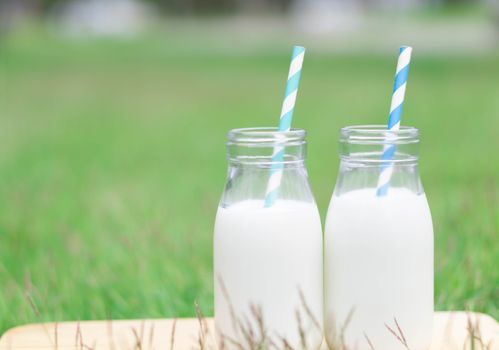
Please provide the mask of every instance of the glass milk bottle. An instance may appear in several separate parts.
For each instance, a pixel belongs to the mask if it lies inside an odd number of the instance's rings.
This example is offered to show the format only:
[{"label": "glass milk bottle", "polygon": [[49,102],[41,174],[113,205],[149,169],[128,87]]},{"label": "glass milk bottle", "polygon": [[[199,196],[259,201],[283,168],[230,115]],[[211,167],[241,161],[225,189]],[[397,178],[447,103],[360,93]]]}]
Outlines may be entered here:
[{"label": "glass milk bottle", "polygon": [[[373,349],[392,350],[422,350],[428,348],[431,340],[433,311],[433,232],[431,215],[420,179],[418,167],[418,154],[419,134],[417,129],[410,127],[401,127],[400,131],[388,132],[385,126],[350,126],[340,130],[340,170],[326,219],[325,243],[325,332],[328,343],[333,348],[368,350]],[[383,194],[377,191],[378,181],[381,171],[392,167],[388,190]],[[395,145],[396,152],[391,162],[382,160],[383,148]],[[393,332],[399,336],[399,341]]]},{"label": "glass milk bottle", "polygon": [[[219,343],[226,349],[266,348],[275,343],[280,347],[287,343],[295,349],[304,348],[317,349],[322,341],[323,299],[323,252],[321,223],[317,207],[309,184],[305,161],[306,148],[305,131],[301,129],[293,129],[288,132],[279,132],[274,128],[233,129],[228,135],[228,177],[216,217],[214,239],[215,322]],[[280,181],[270,206],[265,200],[270,175],[279,172]],[[280,159],[271,157],[275,149],[283,151],[284,156]]]}]

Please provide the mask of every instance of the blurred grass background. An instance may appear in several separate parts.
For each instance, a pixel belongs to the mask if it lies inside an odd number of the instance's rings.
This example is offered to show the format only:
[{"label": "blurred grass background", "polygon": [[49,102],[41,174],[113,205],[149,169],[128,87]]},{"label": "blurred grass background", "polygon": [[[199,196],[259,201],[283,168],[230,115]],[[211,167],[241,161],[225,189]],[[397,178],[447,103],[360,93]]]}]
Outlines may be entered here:
[{"label": "blurred grass background", "polygon": [[[75,40],[52,34],[35,26],[4,37],[1,42],[0,148],[0,333],[13,326],[36,321],[89,319],[194,316],[193,300],[198,299],[205,314],[212,314],[212,225],[225,180],[225,134],[230,128],[274,125],[278,118],[287,69],[291,42],[276,42],[271,48],[235,52],[214,49],[198,35],[182,41],[174,34],[151,33],[127,39],[91,38]],[[435,298],[437,310],[473,309],[499,318],[499,131],[499,51],[493,49],[484,54],[419,54],[415,46],[403,122],[421,128],[421,174],[433,215],[435,234]],[[308,50],[293,126],[308,129],[309,150],[308,171],[321,213],[325,214],[338,169],[337,143],[339,127],[354,124],[386,123],[397,49],[388,52],[331,52]]]}]

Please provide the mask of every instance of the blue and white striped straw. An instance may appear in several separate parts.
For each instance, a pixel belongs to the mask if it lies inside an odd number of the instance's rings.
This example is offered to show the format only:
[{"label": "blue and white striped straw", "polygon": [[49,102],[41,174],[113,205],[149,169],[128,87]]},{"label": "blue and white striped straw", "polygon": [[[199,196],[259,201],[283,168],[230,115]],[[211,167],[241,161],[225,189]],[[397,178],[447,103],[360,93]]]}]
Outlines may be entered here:
[{"label": "blue and white striped straw", "polygon": [[[302,66],[305,52],[305,48],[300,46],[294,46],[293,48],[290,66],[287,80],[284,100],[282,106],[278,131],[282,132],[286,132],[290,131],[291,125],[300,79]],[[272,158],[273,165],[269,181],[267,187],[264,206],[267,208],[272,206],[276,200],[279,187],[281,182],[283,165],[282,162],[284,158],[284,147],[279,145],[274,147]]]},{"label": "blue and white striped straw", "polygon": [[[392,132],[396,132],[400,129],[400,125],[405,94],[411,56],[412,48],[408,46],[402,46],[400,49],[399,54],[393,90],[388,125],[388,131]],[[377,186],[377,196],[384,196],[387,194],[393,170],[393,166],[389,161],[393,159],[396,149],[396,145],[389,142],[394,140],[395,135],[388,133],[387,138],[388,144],[385,145],[382,156],[383,163]]]}]

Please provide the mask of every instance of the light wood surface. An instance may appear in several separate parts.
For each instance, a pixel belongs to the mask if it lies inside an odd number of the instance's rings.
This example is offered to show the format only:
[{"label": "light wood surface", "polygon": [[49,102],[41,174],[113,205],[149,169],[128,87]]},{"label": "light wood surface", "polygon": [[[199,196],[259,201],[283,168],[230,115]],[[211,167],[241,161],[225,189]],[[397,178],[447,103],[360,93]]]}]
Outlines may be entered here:
[{"label": "light wood surface", "polygon": [[[88,349],[103,350],[138,349],[144,350],[155,349],[167,350],[200,349],[199,340],[200,322],[196,319],[154,319],[152,320],[129,320],[95,321],[31,324],[14,328],[6,332],[0,339],[0,350],[43,350],[47,349],[82,350]],[[470,330],[485,344],[484,348],[477,340],[474,349],[499,350],[499,325],[492,317],[483,314],[459,312],[437,312],[434,316],[434,334],[431,350],[456,350],[471,349]],[[207,329],[204,349],[215,349],[213,326],[213,320],[208,318],[204,325]],[[174,327],[174,337],[172,345],[172,336]]]}]

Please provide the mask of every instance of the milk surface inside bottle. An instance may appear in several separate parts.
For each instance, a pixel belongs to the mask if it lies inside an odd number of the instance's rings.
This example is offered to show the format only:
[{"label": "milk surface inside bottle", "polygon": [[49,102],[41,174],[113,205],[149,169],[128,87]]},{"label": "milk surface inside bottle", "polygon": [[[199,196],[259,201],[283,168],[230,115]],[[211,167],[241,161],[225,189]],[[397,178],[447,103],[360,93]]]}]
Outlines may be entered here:
[{"label": "milk surface inside bottle", "polygon": [[[392,162],[381,161],[381,154],[387,139],[385,127],[379,126],[344,127],[340,133],[340,169],[335,190],[327,213],[325,235],[325,331],[327,340],[332,349],[342,343],[348,349],[365,349],[402,350],[408,348],[415,350],[427,349],[431,340],[433,311],[433,232],[430,212],[418,172],[418,152],[419,136],[417,128],[404,127],[389,138],[389,143],[396,145],[397,150]],[[381,168],[389,165],[393,170],[388,191],[385,195],[379,195],[376,189]],[[399,335],[400,341],[391,331]]]},{"label": "milk surface inside bottle", "polygon": [[[321,221],[308,181],[307,172],[304,165],[305,153],[305,131],[298,129],[284,133],[271,129],[237,129],[229,132],[228,151],[229,169],[227,183],[218,210],[215,224],[214,245],[215,323],[218,341],[227,349],[238,348],[253,348],[258,344],[269,347],[271,343],[281,346],[286,342],[294,348],[300,349],[304,340],[310,349],[317,349],[322,341],[323,299],[323,251]],[[265,207],[265,196],[270,174],[280,168],[282,176],[275,200],[271,206]],[[285,156],[281,162],[272,161],[272,154],[276,145],[284,147]],[[252,334],[253,345],[249,345],[248,334]],[[304,335],[300,335],[300,327]]]}]

